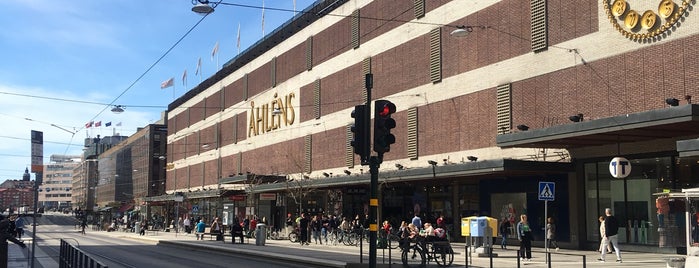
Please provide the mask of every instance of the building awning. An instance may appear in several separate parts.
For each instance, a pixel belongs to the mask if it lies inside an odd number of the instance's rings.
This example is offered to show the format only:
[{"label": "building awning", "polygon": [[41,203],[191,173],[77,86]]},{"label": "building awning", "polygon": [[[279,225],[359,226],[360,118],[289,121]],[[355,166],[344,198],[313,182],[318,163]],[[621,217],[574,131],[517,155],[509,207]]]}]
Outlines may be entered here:
[{"label": "building awning", "polygon": [[134,206],[133,204],[125,204],[121,206],[118,210],[119,212],[123,213],[127,211],[132,210]]},{"label": "building awning", "polygon": [[[516,176],[532,175],[545,176],[548,174],[557,174],[573,172],[574,168],[571,163],[563,162],[548,162],[532,161],[512,159],[496,159],[473,162],[469,162],[445,165],[439,165],[408,169],[400,170],[396,170],[379,174],[379,183],[407,182],[429,179],[448,179],[464,177],[478,177],[482,178],[491,177]],[[343,187],[355,185],[370,184],[370,174],[365,173],[363,174],[354,174],[324,178],[307,179],[302,182],[294,181],[287,181],[275,183],[258,185],[254,187],[256,192],[269,192],[282,191],[291,188],[303,187],[312,188],[322,188]]]},{"label": "building awning", "polygon": [[274,183],[279,182],[286,181],[286,176],[263,174],[248,173],[244,174],[240,173],[236,175],[231,175],[225,178],[221,178],[219,181],[220,184],[251,184],[270,183]]},{"label": "building awning", "polygon": [[566,124],[499,135],[496,138],[497,146],[504,148],[518,147],[531,148],[572,148],[644,141],[659,139],[699,136],[699,104],[688,104],[679,106],[624,115]]},{"label": "building awning", "polygon": [[688,140],[681,140],[676,142],[678,152],[680,157],[686,157],[699,156],[699,139],[692,139]]},{"label": "building awning", "polygon": [[102,207],[104,208],[100,208],[98,211],[102,212],[111,210],[113,208],[111,207]]}]

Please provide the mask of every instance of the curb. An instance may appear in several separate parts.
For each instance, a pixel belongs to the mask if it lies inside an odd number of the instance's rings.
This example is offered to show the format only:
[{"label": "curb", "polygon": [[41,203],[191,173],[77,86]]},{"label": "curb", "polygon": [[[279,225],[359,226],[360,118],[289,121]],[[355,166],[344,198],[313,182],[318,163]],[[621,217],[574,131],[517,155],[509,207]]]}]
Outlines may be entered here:
[{"label": "curb", "polygon": [[[347,267],[347,263],[332,260],[322,259],[317,259],[284,254],[270,253],[259,250],[255,250],[235,248],[229,248],[203,244],[194,244],[185,242],[161,240],[157,242],[159,244],[178,247],[190,249],[195,248],[206,250],[211,250],[219,252],[225,252],[233,254],[268,258],[300,264],[307,264],[322,267],[332,267],[343,268]],[[259,248],[263,249],[264,247]]]}]

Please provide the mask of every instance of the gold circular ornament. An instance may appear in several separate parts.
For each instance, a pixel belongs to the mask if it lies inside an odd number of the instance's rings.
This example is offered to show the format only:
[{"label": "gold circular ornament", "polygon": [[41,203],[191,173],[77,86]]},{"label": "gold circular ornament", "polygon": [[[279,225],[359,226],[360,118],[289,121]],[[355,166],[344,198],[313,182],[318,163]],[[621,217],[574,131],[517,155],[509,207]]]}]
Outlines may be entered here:
[{"label": "gold circular ornament", "polygon": [[625,0],[615,0],[612,6],[611,11],[612,9],[612,13],[615,17],[619,17],[623,15],[627,8],[627,5]]},{"label": "gold circular ornament", "polygon": [[656,15],[653,11],[649,10],[648,10],[643,13],[643,15],[641,21],[641,27],[646,30],[650,29],[654,27],[656,23]]},{"label": "gold circular ornament", "polygon": [[671,0],[665,0],[661,1],[658,7],[658,15],[664,19],[670,17],[673,13],[675,10],[675,3]]},{"label": "gold circular ornament", "polygon": [[639,20],[639,15],[636,11],[632,10],[628,12],[628,13],[624,19],[624,25],[625,25],[627,29],[631,29],[635,28],[638,24]]},{"label": "gold circular ornament", "polygon": [[[636,3],[646,1],[642,0],[602,0],[603,7],[608,18],[612,24],[612,28],[630,40],[653,40],[665,38],[665,33],[669,31],[673,31],[680,25],[676,25],[682,18],[688,16],[694,1],[682,0],[664,0],[650,0],[657,3],[657,10],[652,9],[653,4],[650,6],[644,3]],[[640,7],[652,8],[639,15],[639,11],[632,9],[637,6]]]}]

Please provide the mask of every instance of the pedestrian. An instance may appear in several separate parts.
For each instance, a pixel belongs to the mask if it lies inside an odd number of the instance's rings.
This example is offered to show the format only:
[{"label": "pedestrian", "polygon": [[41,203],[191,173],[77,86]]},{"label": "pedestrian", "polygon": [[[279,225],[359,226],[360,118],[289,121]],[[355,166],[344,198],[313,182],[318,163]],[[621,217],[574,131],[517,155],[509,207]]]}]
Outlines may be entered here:
[{"label": "pedestrian", "polygon": [[319,244],[319,241],[322,246],[321,231],[322,233],[322,222],[320,218],[316,215],[314,215],[312,219],[311,224],[312,236],[315,243],[315,244]]},{"label": "pedestrian", "polygon": [[18,239],[22,239],[21,238],[24,233],[24,221],[22,217],[17,217],[15,220],[15,231]]},{"label": "pedestrian", "polygon": [[201,219],[196,225],[195,235],[197,240],[203,240],[203,238],[206,226],[203,219]]},{"label": "pedestrian", "polygon": [[528,222],[527,215],[523,213],[520,217],[520,221],[517,225],[518,240],[520,241],[520,257],[525,261],[531,261],[531,254],[532,230]]},{"label": "pedestrian", "polygon": [[218,241],[222,241],[223,237],[222,235],[223,233],[223,229],[221,223],[221,221],[219,217],[215,217],[211,225],[210,232],[211,234],[215,234],[216,236],[216,240]]},{"label": "pedestrian", "polygon": [[254,234],[255,230],[257,226],[258,220],[257,222],[257,217],[253,215],[252,218],[249,223],[250,233],[253,234]]},{"label": "pedestrian", "polygon": [[230,230],[232,238],[232,244],[235,244],[236,238],[240,237],[240,244],[243,244],[244,242],[244,238],[243,229],[240,222],[236,219],[232,225],[230,226]]},{"label": "pedestrian", "polygon": [[305,213],[301,213],[301,215],[299,221],[299,226],[300,238],[299,240],[302,246],[305,245],[309,245],[308,236],[308,231],[310,223],[310,220],[306,217]]},{"label": "pedestrian", "polygon": [[555,248],[555,252],[559,250],[559,247],[556,238],[556,227],[554,223],[554,221],[552,217],[547,218],[546,233],[546,238],[548,241],[548,249]]},{"label": "pedestrian", "polygon": [[610,244],[605,242],[606,238],[605,230],[604,225],[605,216],[603,215],[599,217],[600,228],[599,226],[600,236],[601,240],[600,241],[600,245],[598,249],[598,252],[603,252],[601,251],[606,249],[604,247],[606,243],[606,247],[607,253],[612,253],[612,248]]},{"label": "pedestrian", "polygon": [[439,214],[441,215],[436,219],[436,224],[437,228],[447,229],[446,228],[446,222],[445,222],[443,214]]},{"label": "pedestrian", "polygon": [[1,238],[3,242],[4,241],[8,240],[18,245],[23,248],[26,248],[26,245],[21,241],[17,239],[13,236],[9,234],[15,230],[11,225],[11,223],[17,215],[10,215],[9,218],[5,218],[1,213],[0,216],[0,240]]},{"label": "pedestrian", "polygon": [[291,213],[288,213],[287,216],[285,224],[285,236],[287,236],[292,232],[295,222],[293,218]]},{"label": "pedestrian", "polygon": [[418,228],[421,228],[423,225],[421,219],[417,213],[416,213],[412,219],[411,223]]},{"label": "pedestrian", "polygon": [[507,218],[503,218],[499,225],[499,230],[501,237],[501,249],[507,249],[507,239],[509,231],[510,226],[510,222]]},{"label": "pedestrian", "polygon": [[[603,249],[607,247],[610,243],[612,245],[615,251],[617,262],[621,263],[622,261],[620,249],[618,245],[618,231],[619,225],[616,217],[612,215],[612,212],[610,208],[605,209],[604,227],[605,235],[606,239],[603,239],[604,243]],[[605,256],[607,253],[607,251],[602,249],[601,256],[598,260],[601,262],[605,262]]]},{"label": "pedestrian", "polygon": [[190,221],[189,217],[185,217],[184,221],[183,221],[185,232],[186,233],[188,234],[191,233],[191,219]]},{"label": "pedestrian", "polygon": [[148,222],[145,218],[141,223],[140,226],[140,230],[139,234],[142,236],[146,235],[145,234],[145,232],[148,227]]},{"label": "pedestrian", "polygon": [[324,240],[327,245],[328,243],[328,233],[331,229],[330,228],[330,220],[328,216],[324,215],[322,215],[321,224],[321,235],[322,239],[320,240]]},{"label": "pedestrian", "polygon": [[81,230],[81,234],[85,235],[86,234],[85,231],[87,224],[87,222],[85,218],[83,218],[82,220],[81,218],[80,224]]}]

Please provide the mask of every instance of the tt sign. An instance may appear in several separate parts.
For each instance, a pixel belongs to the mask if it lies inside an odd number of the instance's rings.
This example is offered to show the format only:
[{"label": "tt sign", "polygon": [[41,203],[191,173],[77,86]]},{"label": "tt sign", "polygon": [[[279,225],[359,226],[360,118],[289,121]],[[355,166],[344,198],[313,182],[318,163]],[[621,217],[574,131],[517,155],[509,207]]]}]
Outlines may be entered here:
[{"label": "tt sign", "polygon": [[617,178],[624,178],[628,176],[631,172],[631,165],[630,161],[623,157],[616,157],[611,160],[611,161],[609,165],[609,170],[612,177]]}]

